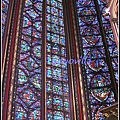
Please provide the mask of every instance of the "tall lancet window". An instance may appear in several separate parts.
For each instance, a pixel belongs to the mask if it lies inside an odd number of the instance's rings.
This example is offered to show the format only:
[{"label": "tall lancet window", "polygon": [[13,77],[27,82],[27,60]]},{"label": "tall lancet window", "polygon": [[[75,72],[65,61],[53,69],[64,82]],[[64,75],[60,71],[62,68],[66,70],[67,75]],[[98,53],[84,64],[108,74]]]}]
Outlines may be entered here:
[{"label": "tall lancet window", "polygon": [[89,102],[88,109],[90,108],[90,115],[92,120],[103,120],[105,119],[99,111],[103,108],[108,107],[106,106],[111,106],[117,99],[116,89],[113,89],[117,87],[118,75],[118,70],[117,66],[118,66],[117,60],[118,62],[118,57],[117,48],[111,28],[110,24],[109,17],[105,17],[103,16],[104,12],[104,9],[107,3],[102,0],[77,0],[76,4],[77,8],[78,30],[79,28],[79,43],[83,45],[82,51],[80,51],[86,59],[86,64],[84,65],[85,69],[86,79],[85,83],[87,83],[87,88],[89,97],[88,98]]},{"label": "tall lancet window", "polygon": [[50,120],[70,120],[70,113],[69,96],[69,92],[68,77],[67,64],[65,64],[66,59],[67,61],[66,52],[66,46],[65,35],[64,26],[63,11],[62,0],[47,0],[47,5],[46,18],[47,24],[46,22],[47,28],[47,47],[46,45],[47,53],[46,55],[47,59],[47,69],[46,67],[47,81],[46,85],[47,99],[46,103],[47,105],[47,119]]},{"label": "tall lancet window", "polygon": [[[70,120],[70,103],[69,96],[70,92],[69,89],[70,87],[68,83],[68,71],[67,64],[64,62],[67,60],[66,49],[65,28],[63,14],[63,0],[23,0],[19,1],[14,2],[17,9],[20,4],[22,8],[18,9],[22,12],[20,14],[18,13],[20,17],[18,26],[19,26],[18,30],[18,38],[14,39],[16,44],[16,48],[14,53],[13,53],[16,58],[14,58],[15,63],[13,67],[14,71],[11,76],[11,85],[5,92],[9,93],[9,89],[11,94],[9,98],[7,98],[10,105],[8,108],[4,105],[4,113],[2,114],[8,115],[4,118],[11,118],[14,120],[39,120],[43,119],[52,120]],[[8,109],[9,113],[7,113],[7,109]],[[13,30],[15,29],[13,25]],[[41,54],[44,52],[46,54]],[[17,24],[17,22],[13,24]],[[44,73],[46,74],[44,77]],[[16,30],[15,34],[17,33]]]},{"label": "tall lancet window", "polygon": [[13,103],[14,109],[14,119],[19,120],[17,119],[21,119],[40,120],[41,116],[41,65],[41,59],[42,39],[42,9],[43,1],[41,0],[34,1],[30,0],[25,0],[24,6],[23,8],[21,25],[22,27],[20,31],[19,45],[18,50],[19,48],[17,55],[18,53],[18,61],[16,73],[17,73],[17,77],[15,78],[16,84],[15,95],[14,93],[15,98]]}]

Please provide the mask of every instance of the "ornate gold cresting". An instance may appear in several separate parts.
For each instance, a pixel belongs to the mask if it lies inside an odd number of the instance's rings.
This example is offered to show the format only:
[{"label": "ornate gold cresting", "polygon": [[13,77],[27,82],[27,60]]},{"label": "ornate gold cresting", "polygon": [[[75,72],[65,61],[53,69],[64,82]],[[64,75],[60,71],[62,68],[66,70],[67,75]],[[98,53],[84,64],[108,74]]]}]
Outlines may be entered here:
[{"label": "ornate gold cresting", "polygon": [[118,103],[114,103],[113,105],[105,108],[99,111],[102,112],[105,117],[108,118],[113,115],[117,117],[118,117]]}]

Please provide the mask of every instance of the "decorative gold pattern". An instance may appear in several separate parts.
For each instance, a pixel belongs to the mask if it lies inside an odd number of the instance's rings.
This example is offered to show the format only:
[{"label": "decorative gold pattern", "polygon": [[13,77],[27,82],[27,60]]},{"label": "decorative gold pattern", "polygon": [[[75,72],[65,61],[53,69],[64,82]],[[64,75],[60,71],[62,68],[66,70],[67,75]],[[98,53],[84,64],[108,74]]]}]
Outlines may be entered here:
[{"label": "decorative gold pattern", "polygon": [[117,103],[113,104],[113,105],[103,109],[101,111],[106,118],[107,116],[107,118],[111,116],[112,115],[118,116],[118,103]]}]

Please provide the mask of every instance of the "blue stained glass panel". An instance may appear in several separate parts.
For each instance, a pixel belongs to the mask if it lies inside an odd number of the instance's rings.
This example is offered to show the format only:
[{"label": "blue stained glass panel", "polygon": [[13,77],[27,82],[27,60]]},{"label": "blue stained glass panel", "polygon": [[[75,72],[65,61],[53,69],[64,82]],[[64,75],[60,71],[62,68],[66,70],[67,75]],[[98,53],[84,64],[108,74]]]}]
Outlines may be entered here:
[{"label": "blue stained glass panel", "polygon": [[62,36],[60,36],[60,44],[65,46],[65,38]]},{"label": "blue stained glass panel", "polygon": [[[66,96],[66,98],[64,98],[64,110],[68,111],[70,109],[69,106],[69,100]],[[68,114],[65,116],[69,118],[69,115]]]},{"label": "blue stained glass panel", "polygon": [[51,44],[47,43],[47,52],[51,52]]},{"label": "blue stained glass panel", "polygon": [[48,120],[52,120],[52,114],[53,116],[52,111],[53,110],[48,110],[47,113],[47,118]]},{"label": "blue stained glass panel", "polygon": [[52,58],[52,65],[58,67],[62,66],[61,65],[60,61],[60,57],[56,55],[53,55]]},{"label": "blue stained glass panel", "polygon": [[63,112],[55,111],[54,111],[53,115],[55,116],[53,118],[56,120],[64,120],[64,113]]},{"label": "blue stained glass panel", "polygon": [[25,73],[21,70],[19,70],[18,77],[18,82],[19,84],[23,84],[23,83],[27,82],[27,77]]},{"label": "blue stained glass panel", "polygon": [[51,14],[58,16],[58,9],[54,7],[52,7],[51,10]]},{"label": "blue stained glass panel", "polygon": [[42,3],[37,3],[33,5],[39,10],[42,11]]},{"label": "blue stained glass panel", "polygon": [[60,46],[59,48],[58,44],[54,44],[52,48],[52,53],[57,54],[61,53],[60,52]]},{"label": "blue stained glass panel", "polygon": [[51,9],[50,6],[47,6],[47,11],[49,14]]},{"label": "blue stained glass panel", "polygon": [[48,108],[52,108],[52,97],[53,96],[49,95],[48,94],[46,103]]},{"label": "blue stained glass panel", "polygon": [[50,67],[48,67],[47,70],[47,77],[52,77],[52,72]]},{"label": "blue stained glass panel", "polygon": [[62,87],[62,83],[60,82],[53,82],[53,92],[54,94],[63,95]]},{"label": "blue stained glass panel", "polygon": [[47,40],[50,41],[51,39],[50,40],[51,36],[49,32],[47,34]]},{"label": "blue stained glass panel", "polygon": [[58,110],[62,110],[63,108],[63,101],[62,97],[56,96],[54,96],[53,99],[53,104],[54,108]]},{"label": "blue stained glass panel", "polygon": [[27,115],[25,111],[22,107],[22,105],[21,107],[18,103],[17,105],[16,118],[17,119],[26,119],[27,117]]},{"label": "blue stained glass panel", "polygon": [[40,110],[38,109],[39,110],[34,110],[34,111],[30,113],[29,119],[34,120],[40,119],[41,115],[40,114]]},{"label": "blue stained glass panel", "polygon": [[51,80],[47,80],[47,91],[48,93],[52,93],[52,81]]},{"label": "blue stained glass panel", "polygon": [[57,7],[57,1],[55,0],[51,0],[51,4],[53,7]]},{"label": "blue stained glass panel", "polygon": [[51,60],[52,62],[51,58],[51,55],[47,55],[47,64],[51,65]]}]

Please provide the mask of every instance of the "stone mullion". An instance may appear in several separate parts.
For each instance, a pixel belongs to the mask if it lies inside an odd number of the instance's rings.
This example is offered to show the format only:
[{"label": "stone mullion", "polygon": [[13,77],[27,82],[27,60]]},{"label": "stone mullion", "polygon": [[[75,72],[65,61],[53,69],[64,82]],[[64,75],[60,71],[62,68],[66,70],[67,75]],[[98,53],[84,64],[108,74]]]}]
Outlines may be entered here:
[{"label": "stone mullion", "polygon": [[[72,120],[76,120],[76,113],[75,98],[75,88],[73,78],[73,74],[72,65],[70,64],[68,64],[68,73],[69,87],[70,93],[69,91],[70,101],[70,117]],[[67,11],[66,2],[67,1],[63,0],[63,10],[64,14],[62,15],[64,15],[65,29],[66,39],[65,37],[66,41],[66,44],[67,58],[68,59],[70,60],[71,58],[71,54],[70,43],[69,32],[68,28],[69,30],[68,25],[69,25],[68,22],[67,15],[66,17]]]},{"label": "stone mullion", "polygon": [[[3,108],[3,119],[5,120],[7,119],[8,107],[9,103],[8,105],[10,88],[11,78],[12,77],[11,74],[12,72],[13,58],[15,46],[15,42],[17,27],[18,20],[18,16],[20,4],[20,0],[16,1],[14,2],[16,2],[14,8],[14,12],[12,18],[13,18],[12,22],[11,31],[9,43],[8,51],[7,54],[8,52],[7,61],[6,67],[8,68],[6,68],[4,80],[6,83],[5,82],[6,86],[5,87],[3,86],[5,90],[3,93],[4,93],[4,99],[3,103],[4,101]],[[14,23],[14,27],[13,25]]]},{"label": "stone mullion", "polygon": [[43,25],[42,30],[42,95],[41,106],[42,104],[41,111],[41,120],[46,120],[46,2],[48,1],[44,0],[43,1],[43,10],[42,23],[42,27]]},{"label": "stone mullion", "polygon": [[[21,21],[20,17],[21,18],[22,4],[23,1],[21,0],[20,3],[20,7],[19,11],[18,15],[19,13],[18,20],[19,18],[17,25],[16,37],[15,40],[16,40],[15,43],[14,55],[13,60],[12,73],[11,77],[11,81],[9,95],[9,101],[8,105],[9,103],[8,108],[7,119],[10,120],[12,115],[11,116],[12,108],[12,104],[15,92],[14,90],[15,88],[16,80],[15,82],[16,78],[15,80],[16,73],[15,75],[16,71],[17,56],[18,52],[19,54],[18,49],[18,41],[19,37],[20,25],[20,19]],[[13,107],[14,109],[14,106]],[[13,120],[13,117],[12,118]]]},{"label": "stone mullion", "polygon": [[6,80],[8,68],[9,54],[10,56],[9,52],[10,53],[11,37],[13,28],[13,23],[14,19],[13,16],[14,14],[13,9],[15,5],[16,2],[12,1],[14,2],[11,2],[9,6],[11,7],[9,7],[10,11],[8,14],[9,18],[9,23],[7,22],[6,24],[7,28],[5,30],[2,42],[2,51],[3,49],[2,53],[3,57],[2,55],[2,72],[1,76],[2,84],[2,95],[3,93],[2,98],[2,104],[4,104],[4,98],[5,94],[6,82],[8,80]]}]

